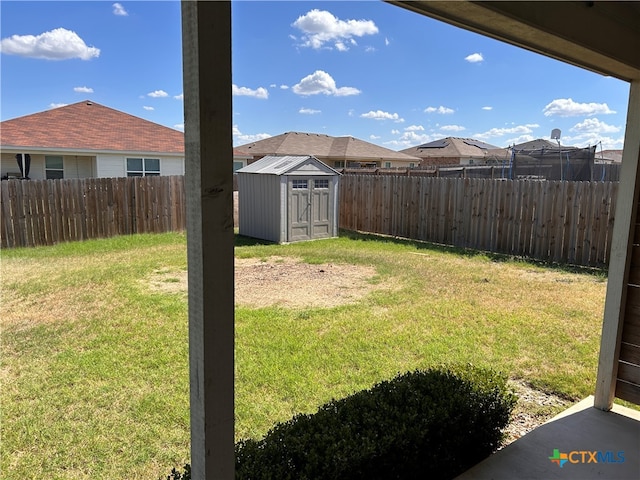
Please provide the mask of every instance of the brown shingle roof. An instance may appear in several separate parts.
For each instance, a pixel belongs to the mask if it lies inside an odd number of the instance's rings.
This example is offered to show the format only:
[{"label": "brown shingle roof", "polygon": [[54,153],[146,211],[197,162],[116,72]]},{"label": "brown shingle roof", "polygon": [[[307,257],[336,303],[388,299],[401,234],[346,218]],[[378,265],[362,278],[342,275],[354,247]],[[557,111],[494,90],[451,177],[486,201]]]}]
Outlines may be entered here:
[{"label": "brown shingle roof", "polygon": [[[432,144],[440,146],[431,148],[424,148],[422,145],[402,150],[400,151],[406,154],[422,158],[436,157],[441,158],[448,157],[458,159],[462,157],[484,157],[489,150],[499,148],[492,145],[486,144],[473,139],[453,137],[447,137],[425,145],[427,146]],[[483,144],[492,148],[480,148],[477,144]]]},{"label": "brown shingle roof", "polygon": [[334,137],[323,134],[296,132],[287,132],[283,134],[240,146],[238,148],[251,154],[255,157],[270,155],[312,155],[319,158],[328,158],[342,160],[359,160],[363,159],[415,161],[420,159],[351,137]]},{"label": "brown shingle roof", "polygon": [[558,142],[552,142],[548,140],[544,139],[536,139],[512,146],[517,150],[527,150],[550,149],[558,149]]},{"label": "brown shingle roof", "polygon": [[0,122],[0,144],[4,147],[28,147],[82,150],[173,153],[184,154],[184,134],[179,131],[112,109],[90,101],[84,101],[73,104]]}]

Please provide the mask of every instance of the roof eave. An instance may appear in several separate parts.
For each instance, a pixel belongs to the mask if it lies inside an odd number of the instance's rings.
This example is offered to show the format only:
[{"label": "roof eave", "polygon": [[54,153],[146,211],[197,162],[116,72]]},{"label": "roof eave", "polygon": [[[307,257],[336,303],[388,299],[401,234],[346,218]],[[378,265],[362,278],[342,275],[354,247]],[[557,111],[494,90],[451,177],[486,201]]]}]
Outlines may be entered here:
[{"label": "roof eave", "polygon": [[43,153],[49,152],[58,153],[64,153],[74,155],[89,155],[91,156],[99,154],[112,155],[145,155],[168,156],[183,157],[185,156],[184,152],[168,152],[137,150],[118,150],[96,149],[80,149],[74,148],[52,147],[33,146],[23,145],[0,145],[0,150],[4,152],[9,151],[15,151],[18,153],[28,153],[32,152]]}]

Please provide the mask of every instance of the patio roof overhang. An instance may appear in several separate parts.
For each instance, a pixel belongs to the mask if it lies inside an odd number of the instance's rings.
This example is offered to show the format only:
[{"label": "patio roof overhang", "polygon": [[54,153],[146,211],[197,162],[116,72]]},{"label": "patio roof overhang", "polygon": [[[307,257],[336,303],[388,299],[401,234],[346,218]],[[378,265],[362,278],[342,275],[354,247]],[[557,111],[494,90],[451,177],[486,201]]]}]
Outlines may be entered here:
[{"label": "patio roof overhang", "polygon": [[[187,206],[188,214],[189,302],[189,330],[191,386],[192,478],[233,478],[234,464],[233,436],[234,308],[232,172],[226,159],[232,155],[231,48],[231,3],[182,0]],[[612,246],[595,403],[599,409],[610,410],[615,394],[640,404],[640,366],[620,361],[622,339],[638,338],[637,344],[627,348],[640,360],[640,288],[628,283],[634,268],[631,260],[635,241],[640,259],[640,232],[634,240],[638,192],[638,166],[640,159],[640,55],[640,4],[633,2],[470,2],[390,1],[390,3],[601,74],[613,76],[631,83],[621,179]],[[638,289],[638,305],[628,304],[627,293],[630,288]],[[632,334],[623,338],[623,325],[633,315]],[[620,364],[628,378],[636,379],[636,386],[617,377]],[[640,285],[640,266],[638,262],[636,285]]]},{"label": "patio roof overhang", "polygon": [[390,3],[468,30],[487,36],[599,73],[628,81],[640,78],[640,11],[640,2],[593,1],[560,1],[556,2],[540,1],[527,2],[517,1],[411,1],[389,0]]}]

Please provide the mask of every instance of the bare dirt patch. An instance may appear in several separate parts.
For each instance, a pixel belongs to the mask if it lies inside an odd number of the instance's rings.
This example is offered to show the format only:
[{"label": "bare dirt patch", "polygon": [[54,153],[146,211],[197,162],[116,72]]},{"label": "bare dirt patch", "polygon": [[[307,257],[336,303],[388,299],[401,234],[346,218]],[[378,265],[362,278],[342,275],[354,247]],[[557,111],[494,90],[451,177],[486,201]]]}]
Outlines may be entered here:
[{"label": "bare dirt patch", "polygon": [[[390,286],[376,281],[376,269],[370,266],[337,264],[309,264],[294,258],[273,256],[265,259],[252,258],[248,259],[235,258],[235,300],[237,305],[252,307],[260,307],[278,305],[286,307],[331,307],[352,303],[364,297],[372,291],[379,289],[386,289]],[[187,271],[175,272],[157,271],[147,280],[153,290],[171,293],[187,292]]]}]

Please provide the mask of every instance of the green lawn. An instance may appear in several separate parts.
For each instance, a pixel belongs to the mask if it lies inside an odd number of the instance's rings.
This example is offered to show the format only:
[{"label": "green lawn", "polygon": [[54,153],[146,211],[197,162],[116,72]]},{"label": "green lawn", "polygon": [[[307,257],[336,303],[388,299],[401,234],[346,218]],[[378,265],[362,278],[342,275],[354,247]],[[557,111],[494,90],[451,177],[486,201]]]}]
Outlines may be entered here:
[{"label": "green lawn", "polygon": [[[374,266],[376,274],[368,280],[381,287],[354,303],[330,308],[236,308],[236,438],[262,435],[275,423],[300,412],[310,412],[333,397],[338,398],[415,368],[461,362],[489,366],[541,388],[575,400],[593,394],[606,282],[604,272],[547,268],[531,263],[412,242],[343,233],[341,238],[288,245],[266,245],[239,238],[236,256],[265,259],[272,256],[300,258],[307,262]],[[127,478],[154,479],[189,461],[187,304],[184,292],[164,293],[149,287],[149,277],[159,272],[180,273],[187,269],[185,235],[165,234],[124,237],[38,248],[2,251],[2,344],[1,371],[2,429],[0,475],[3,479]]]}]

